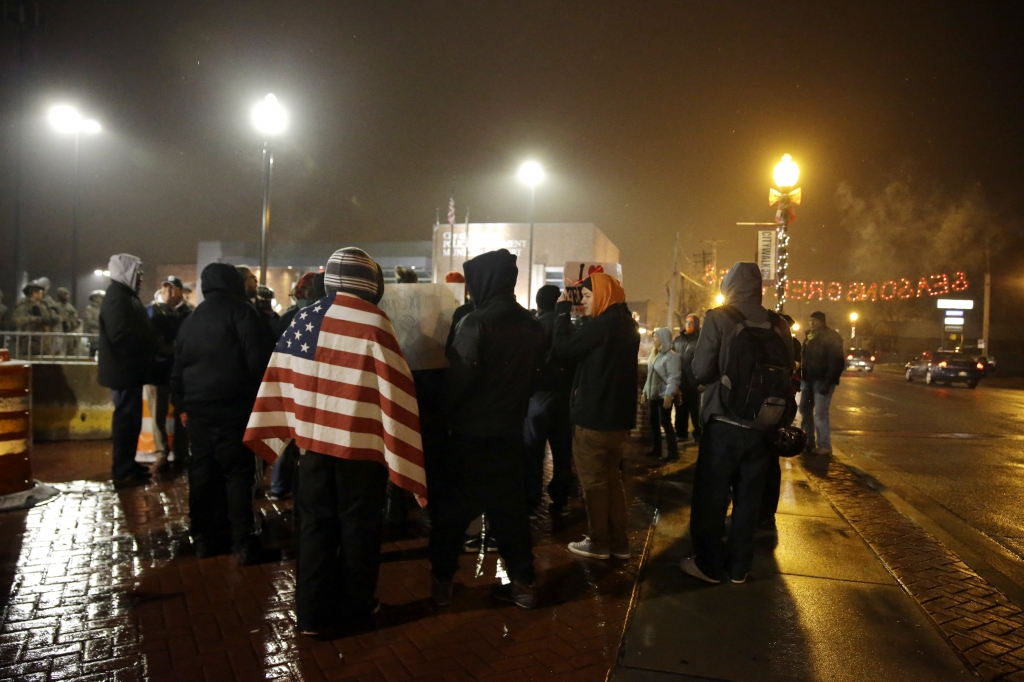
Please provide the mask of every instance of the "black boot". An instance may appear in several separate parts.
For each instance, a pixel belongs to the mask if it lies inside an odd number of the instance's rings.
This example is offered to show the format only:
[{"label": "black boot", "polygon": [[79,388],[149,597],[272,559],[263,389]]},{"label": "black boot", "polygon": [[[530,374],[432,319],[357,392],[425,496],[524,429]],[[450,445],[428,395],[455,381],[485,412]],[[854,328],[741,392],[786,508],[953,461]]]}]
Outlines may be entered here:
[{"label": "black boot", "polygon": [[259,564],[280,561],[282,557],[280,550],[276,549],[265,548],[257,535],[251,535],[244,540],[238,553],[239,561],[239,565],[244,566],[258,565]]}]

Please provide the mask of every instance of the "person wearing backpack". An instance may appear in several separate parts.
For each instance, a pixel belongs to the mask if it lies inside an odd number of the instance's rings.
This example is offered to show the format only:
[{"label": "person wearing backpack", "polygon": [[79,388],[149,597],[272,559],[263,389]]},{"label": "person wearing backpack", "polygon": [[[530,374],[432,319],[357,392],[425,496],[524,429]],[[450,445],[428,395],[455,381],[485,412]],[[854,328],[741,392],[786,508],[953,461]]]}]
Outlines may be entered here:
[{"label": "person wearing backpack", "polygon": [[[690,529],[694,555],[682,560],[680,568],[689,575],[710,583],[720,583],[725,578],[738,585],[745,582],[753,560],[753,543],[770,456],[766,432],[782,423],[789,393],[793,363],[793,347],[788,325],[781,316],[762,307],[762,276],[755,263],[737,262],[729,271],[720,286],[726,305],[707,311],[691,367],[698,382],[706,386],[702,399],[700,419],[702,427],[691,507]],[[730,498],[733,504],[732,522],[727,541],[722,541]]]}]

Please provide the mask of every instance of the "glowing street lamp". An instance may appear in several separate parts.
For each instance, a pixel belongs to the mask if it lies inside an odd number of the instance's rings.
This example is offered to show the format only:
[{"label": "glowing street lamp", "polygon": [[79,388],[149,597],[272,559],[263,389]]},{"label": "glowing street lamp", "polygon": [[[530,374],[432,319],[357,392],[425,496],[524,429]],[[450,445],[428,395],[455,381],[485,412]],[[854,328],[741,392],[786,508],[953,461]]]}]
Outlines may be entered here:
[{"label": "glowing street lamp", "polygon": [[71,248],[71,274],[70,301],[75,305],[77,292],[78,244],[79,182],[80,139],[82,134],[94,135],[101,131],[101,127],[97,120],[84,118],[75,107],[68,105],[55,105],[48,111],[47,118],[54,130],[60,134],[74,135],[73,192]]},{"label": "glowing street lamp", "polygon": [[520,181],[530,186],[530,233],[528,282],[527,307],[529,308],[533,298],[533,278],[535,211],[535,195],[536,185],[544,180],[545,172],[539,163],[531,160],[521,164],[517,176]]},{"label": "glowing street lamp", "polygon": [[859,318],[858,313],[852,312],[849,316],[851,327],[851,342],[856,336],[856,323]]},{"label": "glowing street lamp", "polygon": [[271,144],[271,139],[282,132],[286,128],[288,121],[287,113],[273,94],[269,94],[252,108],[252,121],[257,130],[264,135],[263,164],[263,203],[260,254],[260,273],[259,280],[261,285],[266,285],[268,264],[267,255],[267,243],[270,218],[270,206],[273,154]]},{"label": "glowing street lamp", "polygon": [[725,302],[725,298],[723,294],[720,293],[716,295],[715,299],[716,305],[720,306],[724,304]]},{"label": "glowing street lamp", "polygon": [[770,188],[769,195],[770,206],[779,206],[776,214],[777,234],[777,301],[776,310],[781,313],[784,309],[786,294],[789,237],[787,226],[795,220],[795,211],[792,207],[801,204],[801,189],[795,186],[799,178],[799,168],[789,154],[784,154],[774,169],[773,176],[778,189]]}]

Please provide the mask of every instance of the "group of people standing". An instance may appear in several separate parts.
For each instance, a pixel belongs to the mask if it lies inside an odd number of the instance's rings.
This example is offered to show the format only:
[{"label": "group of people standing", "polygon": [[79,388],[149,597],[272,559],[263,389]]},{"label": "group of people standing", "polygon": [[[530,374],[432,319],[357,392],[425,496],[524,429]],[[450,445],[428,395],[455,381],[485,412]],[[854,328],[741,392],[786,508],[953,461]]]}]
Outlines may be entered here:
[{"label": "group of people standing", "polygon": [[0,290],[0,330],[11,331],[46,332],[90,332],[87,315],[84,319],[80,318],[76,309],[70,300],[70,291],[63,287],[55,289],[54,296],[50,295],[51,282],[47,277],[41,277],[26,284],[22,290],[23,297],[12,310],[3,304],[3,294]]},{"label": "group of people standing", "polygon": [[[536,292],[537,314],[516,302],[517,258],[504,248],[469,259],[448,281],[464,279],[467,302],[456,311],[446,351],[447,369],[411,372],[380,302],[385,289],[382,271],[368,254],[351,247],[334,253],[320,275],[304,276],[296,288],[296,305],[279,318],[260,309],[255,278],[247,269],[212,263],[200,274],[204,301],[194,310],[180,299],[181,283],[174,277],[162,283],[162,302],[146,308],[137,297],[143,281],[142,261],[125,253],[110,258],[111,279],[100,314],[100,382],[114,392],[113,477],[119,483],[145,482],[151,474],[134,461],[144,384],[152,384],[178,417],[173,435],[186,437],[191,533],[197,557],[232,550],[243,565],[278,559],[279,552],[263,547],[253,518],[253,495],[263,472],[254,451],[283,468],[274,475],[294,478],[298,525],[297,617],[300,631],[315,635],[374,612],[383,512],[389,483],[415,493],[429,512],[432,600],[441,607],[451,601],[467,529],[482,514],[511,581],[495,587],[495,597],[528,609],[538,604],[530,521],[541,505],[545,446],[550,445],[553,462],[549,510],[554,520],[564,516],[577,473],[588,518],[588,535],[567,545],[569,553],[598,560],[629,558],[622,450],[636,421],[640,334],[618,280],[598,271],[580,283],[581,302],[549,285]],[[677,435],[699,441],[691,526],[695,553],[680,566],[686,573],[710,582],[745,582],[752,559],[754,530],[765,515],[762,503],[773,460],[766,432],[793,418],[796,391],[791,389],[801,351],[804,359],[804,424],[816,423],[819,454],[828,448],[828,400],[838,381],[834,356],[843,346],[818,312],[802,350],[789,333],[791,322],[761,306],[761,272],[753,263],[737,263],[721,283],[726,305],[689,317],[678,339],[658,328],[643,395],[649,402],[654,433],[665,427],[670,459],[678,458]],[[727,540],[724,521],[731,500],[734,509]]]},{"label": "group of people standing", "polygon": [[[828,408],[845,366],[842,337],[827,326],[824,312],[812,312],[804,344],[793,337],[794,319],[763,308],[761,273],[754,263],[736,263],[720,284],[725,304],[707,312],[702,329],[697,315],[688,315],[684,332],[672,342],[669,329],[657,328],[643,395],[648,402],[654,447],[650,454],[670,462],[678,459],[677,432],[685,439],[689,421],[699,447],[695,475],[690,525],[694,554],[680,562],[685,573],[710,583],[745,583],[753,560],[753,539],[758,527],[774,531],[781,481],[779,458],[772,448],[772,433],[793,423],[799,409],[806,435],[806,454],[831,455]],[[668,443],[668,454],[661,456],[661,428]],[[673,403],[677,408],[675,429],[670,420]],[[731,502],[731,523],[726,533],[726,517]]]}]

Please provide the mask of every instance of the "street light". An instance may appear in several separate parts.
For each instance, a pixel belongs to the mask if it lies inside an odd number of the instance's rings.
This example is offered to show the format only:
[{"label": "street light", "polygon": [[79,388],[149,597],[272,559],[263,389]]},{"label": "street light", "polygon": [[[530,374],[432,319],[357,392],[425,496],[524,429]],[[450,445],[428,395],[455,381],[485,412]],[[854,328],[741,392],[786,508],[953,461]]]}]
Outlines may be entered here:
[{"label": "street light", "polygon": [[855,312],[851,312],[849,316],[851,327],[851,342],[856,336],[856,323],[860,316]]},{"label": "street light", "polygon": [[89,134],[98,134],[101,130],[100,124],[95,119],[85,119],[75,107],[68,105],[55,105],[49,110],[47,117],[51,125],[57,133],[74,135],[73,191],[71,249],[71,274],[70,301],[75,305],[77,289],[78,228],[79,196],[79,178],[80,138],[82,133]]},{"label": "street light", "polygon": [[789,224],[796,220],[793,206],[801,204],[801,189],[795,187],[799,177],[799,168],[789,154],[784,154],[774,169],[773,176],[778,189],[770,188],[769,195],[770,206],[779,206],[776,214],[777,232],[777,312],[783,312],[786,294],[789,237],[787,229]]},{"label": "street light", "polygon": [[273,156],[271,144],[271,138],[282,132],[285,128],[288,120],[287,113],[273,94],[268,94],[263,100],[254,106],[252,113],[252,120],[254,125],[264,136],[263,163],[263,203],[260,254],[260,285],[266,285],[268,264],[267,257],[267,242],[270,217],[270,204]]},{"label": "street light", "polygon": [[520,167],[517,176],[520,181],[530,186],[530,233],[528,282],[527,303],[527,308],[529,308],[533,298],[533,271],[534,249],[535,209],[535,193],[536,185],[544,180],[545,172],[539,163],[535,161],[525,161]]}]

